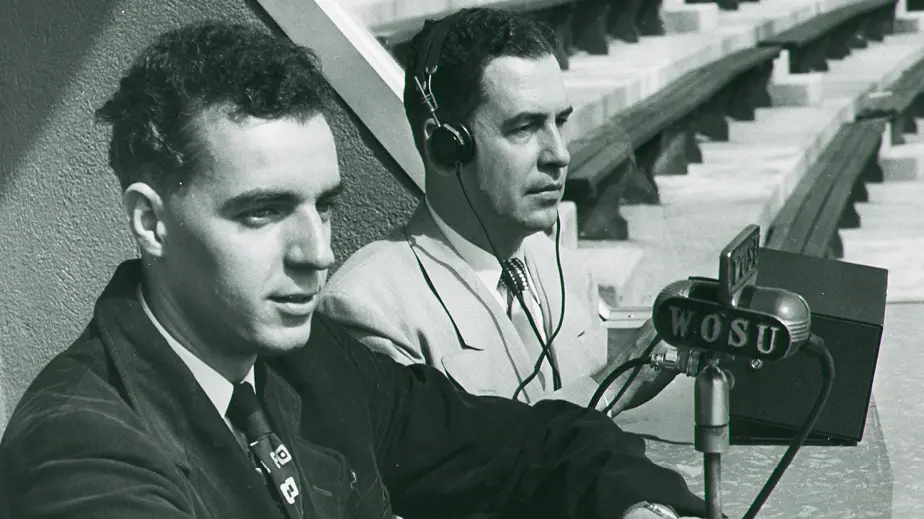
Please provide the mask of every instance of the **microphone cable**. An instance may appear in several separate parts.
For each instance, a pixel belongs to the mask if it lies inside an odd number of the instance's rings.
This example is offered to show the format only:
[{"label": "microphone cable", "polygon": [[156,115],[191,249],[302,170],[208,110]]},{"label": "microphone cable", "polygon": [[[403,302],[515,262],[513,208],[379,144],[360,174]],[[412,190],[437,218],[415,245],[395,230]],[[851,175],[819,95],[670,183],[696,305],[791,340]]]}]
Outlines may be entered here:
[{"label": "microphone cable", "polygon": [[519,394],[540,372],[543,360],[548,357],[553,370],[553,380],[556,385],[556,389],[560,387],[561,383],[557,368],[551,359],[551,345],[561,329],[565,313],[565,290],[563,272],[560,253],[560,239],[561,225],[560,218],[556,215],[556,235],[555,242],[557,269],[559,274],[561,306],[559,320],[556,328],[549,338],[548,343],[548,347],[543,346],[543,351],[536,363],[531,374],[521,382],[521,384],[517,387],[513,396],[514,401],[518,398]]},{"label": "microphone cable", "polygon": [[792,461],[814,426],[824,407],[832,389],[835,376],[835,368],[834,361],[822,338],[816,334],[812,334],[803,351],[818,359],[823,377],[823,383],[812,409],[790,446],[744,516],[744,519],[753,519],[762,507]]},{"label": "microphone cable", "polygon": [[[514,401],[527,383],[537,376],[544,359],[548,357],[553,375],[553,385],[556,390],[562,386],[559,372],[551,358],[550,347],[552,341],[560,329],[563,321],[565,302],[563,297],[561,308],[561,317],[555,331],[550,337],[548,341],[541,340],[541,335],[533,317],[526,305],[521,291],[517,289],[515,285],[507,287],[514,295],[524,311],[531,328],[543,350],[532,373],[518,387],[513,397]],[[474,207],[468,195],[462,180],[461,164],[456,161],[456,177],[466,201],[484,233],[495,259],[501,268],[502,273],[506,271],[486,227]],[[560,257],[558,262],[562,293],[564,297],[563,273],[561,269]],[[556,241],[556,252],[558,257],[558,250]],[[560,226],[558,232],[560,233]]]},{"label": "microphone cable", "polygon": [[624,394],[646,364],[650,363],[650,357],[657,344],[661,339],[656,333],[642,354],[638,357],[627,361],[619,366],[606,376],[604,380],[599,384],[587,407],[589,409],[595,409],[599,402],[610,385],[621,375],[630,369],[634,369],[615,397],[601,412],[608,413]]}]

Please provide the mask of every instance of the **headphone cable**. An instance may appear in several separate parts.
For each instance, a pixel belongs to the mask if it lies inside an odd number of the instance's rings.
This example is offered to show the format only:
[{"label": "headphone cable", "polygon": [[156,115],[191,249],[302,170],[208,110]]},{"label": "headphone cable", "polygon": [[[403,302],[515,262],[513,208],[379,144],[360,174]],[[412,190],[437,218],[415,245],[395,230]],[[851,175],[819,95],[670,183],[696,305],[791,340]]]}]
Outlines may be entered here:
[{"label": "headphone cable", "polygon": [[[551,337],[549,341],[543,341],[531,313],[528,309],[520,291],[512,287],[506,287],[513,293],[524,311],[531,328],[543,350],[531,375],[522,382],[512,398],[516,399],[523,387],[537,375],[544,359],[548,356],[553,375],[553,382],[555,389],[561,388],[560,376],[557,368],[551,359],[550,348],[551,341],[558,330]],[[491,239],[486,227],[474,207],[468,195],[462,179],[462,165],[456,161],[456,177],[466,201],[479,224],[482,229],[494,257],[503,272],[506,270]],[[562,317],[564,313],[564,299],[562,309]],[[562,324],[560,319],[558,326],[559,330]],[[562,292],[564,292],[564,286],[562,282]]]},{"label": "headphone cable", "polygon": [[[561,309],[558,323],[554,331],[548,340],[549,348],[543,347],[543,351],[539,358],[534,366],[533,372],[525,379],[521,383],[517,388],[512,399],[516,400],[521,392],[538,374],[541,369],[543,360],[548,356],[553,369],[553,378],[558,375],[556,367],[551,361],[550,345],[558,335],[563,323],[565,312],[565,293],[563,271],[560,253],[560,237],[561,225],[560,218],[556,215],[556,259],[559,276],[561,294]],[[558,382],[560,388],[560,379]]]}]

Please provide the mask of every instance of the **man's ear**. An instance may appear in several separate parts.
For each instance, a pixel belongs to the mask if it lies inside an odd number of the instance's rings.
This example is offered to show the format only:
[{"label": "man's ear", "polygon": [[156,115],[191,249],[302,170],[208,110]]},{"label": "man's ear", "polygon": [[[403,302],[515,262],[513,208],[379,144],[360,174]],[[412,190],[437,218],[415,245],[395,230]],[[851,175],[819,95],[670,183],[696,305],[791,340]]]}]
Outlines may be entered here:
[{"label": "man's ear", "polygon": [[430,117],[425,120],[423,128],[424,130],[424,159],[428,170],[436,172],[443,177],[447,177],[454,174],[454,169],[445,166],[434,161],[430,155],[430,147],[429,142],[434,130],[439,127],[439,125],[434,117]]},{"label": "man's ear", "polygon": [[430,151],[429,142],[431,138],[433,132],[438,126],[438,124],[434,118],[428,117],[424,122],[423,126],[424,136],[424,157],[427,163],[433,164],[430,155]]},{"label": "man's ear", "polygon": [[167,234],[167,229],[163,221],[164,205],[161,196],[148,184],[141,182],[136,182],[128,187],[123,193],[122,202],[123,208],[129,221],[129,228],[137,243],[143,252],[153,257],[162,257],[164,253],[164,245]]}]

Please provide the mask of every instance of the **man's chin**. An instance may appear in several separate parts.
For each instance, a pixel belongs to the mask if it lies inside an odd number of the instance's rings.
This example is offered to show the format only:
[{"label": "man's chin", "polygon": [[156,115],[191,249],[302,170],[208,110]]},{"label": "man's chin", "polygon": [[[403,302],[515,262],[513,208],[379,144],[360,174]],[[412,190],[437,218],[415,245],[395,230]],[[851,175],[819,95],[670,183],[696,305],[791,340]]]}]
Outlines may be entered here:
[{"label": "man's chin", "polygon": [[557,219],[557,208],[543,211],[538,211],[532,214],[524,224],[524,227],[530,231],[530,234],[534,234],[540,232],[549,232],[554,229]]},{"label": "man's chin", "polygon": [[283,355],[294,352],[304,347],[307,343],[310,337],[311,328],[310,321],[298,327],[277,329],[271,332],[266,334],[257,341],[260,345],[258,355],[265,356],[276,356]]}]

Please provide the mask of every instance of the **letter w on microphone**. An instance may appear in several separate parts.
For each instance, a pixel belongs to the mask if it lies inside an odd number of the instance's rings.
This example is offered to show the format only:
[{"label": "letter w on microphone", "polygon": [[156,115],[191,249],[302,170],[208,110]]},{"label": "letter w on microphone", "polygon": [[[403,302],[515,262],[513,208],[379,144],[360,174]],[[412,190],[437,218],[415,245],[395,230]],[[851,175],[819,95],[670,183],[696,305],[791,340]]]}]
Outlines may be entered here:
[{"label": "letter w on microphone", "polygon": [[768,361],[780,359],[788,355],[792,344],[789,328],[779,319],[771,314],[755,310],[721,305],[715,302],[678,296],[661,299],[653,313],[653,322],[658,333],[664,341],[676,347],[685,347]]}]

